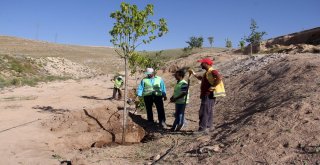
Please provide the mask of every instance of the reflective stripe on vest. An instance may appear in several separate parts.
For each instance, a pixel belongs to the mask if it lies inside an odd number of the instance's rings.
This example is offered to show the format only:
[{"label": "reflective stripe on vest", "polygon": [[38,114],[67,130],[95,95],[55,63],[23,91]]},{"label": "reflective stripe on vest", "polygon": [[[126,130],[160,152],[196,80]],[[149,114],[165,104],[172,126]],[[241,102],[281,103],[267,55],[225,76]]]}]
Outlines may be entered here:
[{"label": "reflective stripe on vest", "polygon": [[143,96],[149,96],[153,94],[157,96],[162,96],[161,87],[160,89],[161,78],[156,76],[155,78],[154,76],[154,83],[152,86],[151,81],[151,80],[147,78],[143,79],[144,85]]},{"label": "reflective stripe on vest", "polygon": [[[183,84],[187,84],[188,83],[184,80],[181,80],[180,82],[175,85],[173,97],[175,97],[175,98],[181,95],[182,91],[181,93],[181,88]],[[189,93],[188,95],[178,99],[178,100],[175,101],[176,104],[182,104],[189,103]],[[186,96],[187,98],[186,102],[185,103]]]},{"label": "reflective stripe on vest", "polygon": [[[217,86],[213,87],[212,86],[209,90],[214,92],[214,97],[222,97],[226,96],[224,85],[223,81],[221,80],[219,84]],[[209,83],[212,85],[214,84],[215,79],[212,74],[213,69],[214,70],[213,68],[209,68],[207,72],[205,73],[206,77],[207,78]]]}]

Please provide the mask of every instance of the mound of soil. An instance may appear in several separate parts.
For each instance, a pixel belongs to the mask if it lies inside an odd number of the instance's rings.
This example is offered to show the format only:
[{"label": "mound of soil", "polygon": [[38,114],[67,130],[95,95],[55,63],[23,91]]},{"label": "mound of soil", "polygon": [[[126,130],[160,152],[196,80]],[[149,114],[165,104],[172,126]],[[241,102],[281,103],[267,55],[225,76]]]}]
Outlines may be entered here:
[{"label": "mound of soil", "polygon": [[[63,115],[59,115],[55,116],[43,125],[59,137],[58,140],[52,143],[54,150],[63,151],[72,149],[83,150],[87,149],[91,147],[96,147],[100,148],[114,144],[118,144],[122,142],[122,111],[118,111],[116,105],[108,105],[108,107],[103,107],[92,109],[84,109],[81,111],[65,113]],[[137,143],[141,141],[145,136],[145,132],[143,128],[128,119],[127,126],[125,143]]]},{"label": "mound of soil", "polygon": [[[227,93],[227,97],[218,99],[214,116],[215,128],[208,136],[195,137],[193,142],[186,142],[181,144],[175,153],[184,153],[177,159],[173,157],[167,158],[176,162],[188,162],[191,164],[203,163],[202,164],[259,164],[315,164],[320,163],[320,94],[320,65],[319,67],[320,59],[319,55],[301,54],[292,56],[286,55],[277,56],[276,54],[249,58],[228,63],[224,66],[223,70],[227,76],[225,83]],[[191,102],[198,102],[196,96],[199,91],[199,84],[191,87]],[[186,111],[192,111],[190,108]]]},{"label": "mound of soil", "polygon": [[[287,56],[273,62],[257,71],[256,71],[226,79],[228,95],[229,99],[220,101],[216,109],[219,109],[219,121],[224,123],[217,125],[218,131],[215,135],[217,140],[229,146],[226,152],[231,153],[237,153],[231,156],[221,158],[229,162],[235,161],[242,162],[255,162],[259,161],[269,163],[299,163],[304,160],[314,163],[320,159],[320,154],[315,151],[320,149],[320,123],[319,119],[320,115],[320,97],[319,93],[320,78],[320,66],[319,68],[320,58],[316,55],[303,55],[299,56]],[[305,146],[313,147],[313,151],[306,151]]]}]

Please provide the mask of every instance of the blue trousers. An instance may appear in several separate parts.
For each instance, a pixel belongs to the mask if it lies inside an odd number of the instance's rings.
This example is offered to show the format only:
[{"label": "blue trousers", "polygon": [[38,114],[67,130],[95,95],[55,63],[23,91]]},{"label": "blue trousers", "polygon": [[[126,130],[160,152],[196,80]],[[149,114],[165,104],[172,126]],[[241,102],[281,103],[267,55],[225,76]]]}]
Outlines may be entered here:
[{"label": "blue trousers", "polygon": [[175,104],[175,120],[173,124],[173,128],[174,128],[179,125],[181,126],[182,125],[185,123],[185,110],[186,104]]}]

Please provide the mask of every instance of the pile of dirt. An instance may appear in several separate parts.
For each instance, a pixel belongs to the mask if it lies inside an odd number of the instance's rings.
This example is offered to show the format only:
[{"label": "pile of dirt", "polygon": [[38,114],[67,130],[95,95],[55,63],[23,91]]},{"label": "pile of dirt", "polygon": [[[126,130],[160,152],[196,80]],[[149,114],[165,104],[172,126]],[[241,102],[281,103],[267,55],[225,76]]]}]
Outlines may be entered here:
[{"label": "pile of dirt", "polygon": [[[92,109],[84,109],[80,111],[68,112],[61,115],[56,115],[51,119],[43,123],[43,126],[51,131],[59,137],[56,141],[52,142],[51,145],[53,150],[61,153],[66,152],[73,150],[86,150],[92,147],[96,147],[100,148],[108,146],[115,144],[120,144],[122,141],[122,111],[119,111],[116,104],[111,104],[107,107],[103,107]],[[130,144],[131,143],[138,143],[144,138],[145,134],[144,129],[135,123],[129,118],[127,124],[126,137],[125,142]]]},{"label": "pile of dirt", "polygon": [[[320,163],[320,96],[320,66],[319,68],[320,59],[319,55],[305,54],[289,55],[276,58],[273,56],[257,57],[258,61],[263,59],[269,62],[263,63],[258,67],[254,65],[245,65],[237,69],[232,69],[224,72],[229,72],[230,76],[225,79],[226,88],[228,96],[225,98],[219,98],[216,105],[215,118],[215,130],[210,132],[207,140],[198,140],[190,144],[180,147],[177,152],[184,152],[184,161],[208,164],[216,163],[229,164],[254,164],[258,163],[265,164],[315,164]],[[251,63],[252,59],[238,61],[241,66],[245,63]],[[200,88],[198,84],[192,88],[191,94]],[[179,162],[183,160],[175,160]]]}]

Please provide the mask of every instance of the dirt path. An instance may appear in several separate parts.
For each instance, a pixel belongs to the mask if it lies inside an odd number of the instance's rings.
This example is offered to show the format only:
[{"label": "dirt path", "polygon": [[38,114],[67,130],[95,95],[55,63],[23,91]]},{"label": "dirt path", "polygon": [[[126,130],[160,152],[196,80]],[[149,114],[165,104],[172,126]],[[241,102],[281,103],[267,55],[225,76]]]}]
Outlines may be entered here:
[{"label": "dirt path", "polygon": [[92,108],[106,105],[109,101],[105,100],[112,95],[112,87],[111,76],[103,76],[92,79],[82,80],[79,81],[71,80],[60,82],[54,82],[46,84],[41,84],[35,87],[23,87],[11,89],[7,89],[0,91],[0,146],[1,164],[44,164],[40,162],[45,162],[45,164],[58,164],[58,160],[53,156],[54,152],[49,149],[48,142],[55,139],[50,130],[44,130],[41,126],[42,121],[46,120],[54,115],[85,108]]}]

